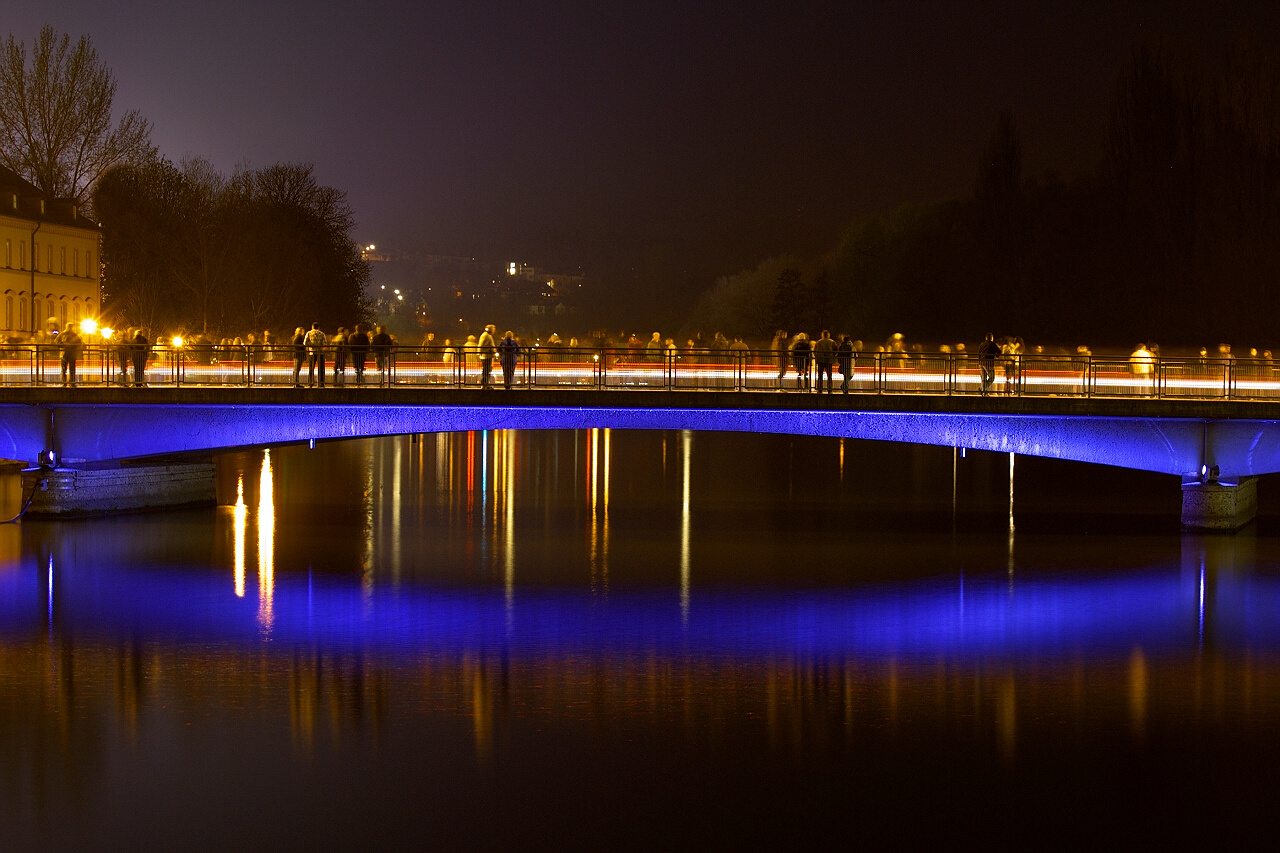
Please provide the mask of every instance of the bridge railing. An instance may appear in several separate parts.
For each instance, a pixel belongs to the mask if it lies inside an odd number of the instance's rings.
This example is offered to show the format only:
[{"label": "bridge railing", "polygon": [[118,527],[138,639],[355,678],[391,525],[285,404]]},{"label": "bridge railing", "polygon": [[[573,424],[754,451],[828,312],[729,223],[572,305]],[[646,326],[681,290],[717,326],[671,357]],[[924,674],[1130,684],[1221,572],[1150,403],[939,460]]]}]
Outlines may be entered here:
[{"label": "bridge railing", "polygon": [[[329,345],[313,360],[309,351],[299,356],[291,345],[255,346],[157,347],[145,349],[142,378],[136,372],[137,351],[126,345],[84,345],[72,356],[56,344],[26,345],[0,345],[0,386],[45,386],[71,383],[70,361],[75,361],[75,385],[135,385],[164,386],[285,387],[320,384],[322,374],[326,388],[355,386],[479,388],[484,378],[486,357],[475,348],[403,347],[360,351]],[[623,390],[816,391],[828,357],[788,351],[699,348],[666,350],[656,353],[622,347],[539,347],[524,349],[515,357],[511,379],[512,388],[599,388]],[[988,361],[992,380],[985,392],[996,395],[1280,400],[1280,369],[1269,360],[1062,355],[998,355]],[[831,355],[831,390],[862,394],[974,395],[983,393],[983,359],[967,353],[857,352]],[[505,385],[502,357],[494,355],[489,370],[491,385]]]}]

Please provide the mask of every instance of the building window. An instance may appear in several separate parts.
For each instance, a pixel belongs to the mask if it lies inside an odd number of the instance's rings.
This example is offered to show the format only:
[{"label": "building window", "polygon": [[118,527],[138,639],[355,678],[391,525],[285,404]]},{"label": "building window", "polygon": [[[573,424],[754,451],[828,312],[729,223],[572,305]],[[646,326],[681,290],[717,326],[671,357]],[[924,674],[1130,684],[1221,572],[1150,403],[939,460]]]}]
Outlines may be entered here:
[{"label": "building window", "polygon": [[20,330],[25,330],[29,327],[27,316],[27,301],[25,297],[19,299],[19,324]]},{"label": "building window", "polygon": [[51,273],[53,269],[53,248],[50,244],[47,249],[47,256],[46,271]]},{"label": "building window", "polygon": [[79,258],[79,254],[78,249],[73,249],[73,275],[79,276],[79,266],[78,262]]},{"label": "building window", "polygon": [[42,302],[37,298],[33,298],[33,317],[38,321],[42,316]]},{"label": "building window", "polygon": [[6,297],[5,304],[5,325],[6,329],[13,330],[13,298],[11,295]]},{"label": "building window", "polygon": [[25,241],[19,240],[18,245],[19,250],[18,255],[18,269],[26,269],[25,252]]},{"label": "building window", "polygon": [[92,278],[92,254],[91,250],[86,250],[85,257],[86,257],[85,272],[85,278]]},{"label": "building window", "polygon": [[79,303],[73,303],[72,307],[73,317],[73,322],[77,327],[81,320],[81,309]]},{"label": "building window", "polygon": [[67,320],[68,318],[67,305],[64,301],[60,306],[59,317],[60,322],[58,327],[61,329],[67,328]]},{"label": "building window", "polygon": [[60,268],[59,273],[65,275],[66,273],[66,249],[64,245],[60,250]]},{"label": "building window", "polygon": [[12,239],[6,239],[5,244],[5,264],[6,268],[12,268]]},{"label": "building window", "polygon": [[39,261],[39,243],[33,241],[33,264],[35,271],[39,271],[38,263]]}]

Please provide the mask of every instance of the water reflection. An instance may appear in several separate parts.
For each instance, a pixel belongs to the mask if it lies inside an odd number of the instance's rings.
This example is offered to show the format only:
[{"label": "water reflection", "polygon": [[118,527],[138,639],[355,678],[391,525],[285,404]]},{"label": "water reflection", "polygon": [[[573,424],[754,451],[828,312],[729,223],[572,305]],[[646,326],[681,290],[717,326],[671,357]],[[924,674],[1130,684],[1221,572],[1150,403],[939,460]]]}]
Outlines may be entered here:
[{"label": "water reflection", "polygon": [[[1112,796],[1107,781],[1152,750],[1161,765],[1231,766],[1220,745],[1242,744],[1261,757],[1280,749],[1280,548],[1264,536],[1087,536],[1039,531],[1021,514],[1016,555],[1007,510],[1013,470],[1002,455],[958,461],[943,447],[932,464],[940,525],[932,530],[891,491],[867,486],[884,451],[806,440],[698,437],[685,433],[639,435],[605,431],[539,436],[501,431],[240,453],[222,460],[223,511],[22,525],[20,546],[0,574],[0,788],[73,804],[58,825],[98,828],[115,792],[141,802],[178,771],[190,774],[177,815],[224,802],[232,766],[239,784],[303,773],[318,784],[278,784],[270,793],[297,806],[320,789],[402,798],[376,815],[391,824],[428,802],[474,821],[494,811],[490,797],[517,778],[538,780],[517,790],[551,815],[606,788],[660,790],[700,806],[727,779],[751,780],[765,799],[826,789],[840,801],[906,785],[934,804],[1008,778],[1006,793],[1083,778]],[[951,507],[970,500],[977,466],[986,465],[986,528],[952,526]],[[1019,513],[1034,494],[1034,462],[1019,460]],[[257,553],[258,599],[244,586]],[[296,842],[320,831],[292,825]],[[656,474],[672,453],[670,482]],[[700,582],[692,602],[693,550]],[[15,814],[0,796],[0,818]]]},{"label": "water reflection", "polygon": [[273,606],[275,581],[274,576],[274,488],[270,452],[264,449],[260,474],[257,520],[259,596],[259,623],[264,632],[270,632],[274,618]]}]

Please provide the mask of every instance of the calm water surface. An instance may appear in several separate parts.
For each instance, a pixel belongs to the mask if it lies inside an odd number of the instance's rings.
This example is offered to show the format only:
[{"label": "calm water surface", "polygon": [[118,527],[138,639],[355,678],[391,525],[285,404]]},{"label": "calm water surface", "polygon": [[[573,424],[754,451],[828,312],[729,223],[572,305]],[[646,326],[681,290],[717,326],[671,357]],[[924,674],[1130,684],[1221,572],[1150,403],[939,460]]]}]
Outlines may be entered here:
[{"label": "calm water surface", "polygon": [[[1280,774],[1280,523],[1280,482],[1263,481],[1264,517],[1236,537],[1181,536],[1177,482],[1161,476],[1002,455],[826,439],[607,431],[462,433],[279,448],[219,458],[219,509],[0,526],[0,849],[317,849],[738,847],[753,839],[784,846],[923,838],[1024,846],[1240,832],[1270,818]],[[6,511],[19,500],[13,481],[4,483]]]}]

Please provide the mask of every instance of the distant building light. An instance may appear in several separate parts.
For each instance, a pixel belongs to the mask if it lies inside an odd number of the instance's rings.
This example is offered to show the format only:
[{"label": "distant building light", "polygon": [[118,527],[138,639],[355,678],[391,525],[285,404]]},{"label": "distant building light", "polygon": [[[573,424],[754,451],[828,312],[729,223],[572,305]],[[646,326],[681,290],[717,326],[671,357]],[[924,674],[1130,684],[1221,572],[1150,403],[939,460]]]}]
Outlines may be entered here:
[{"label": "distant building light", "polygon": [[515,276],[517,273],[517,264],[514,262],[510,262],[508,269],[509,275]]}]

